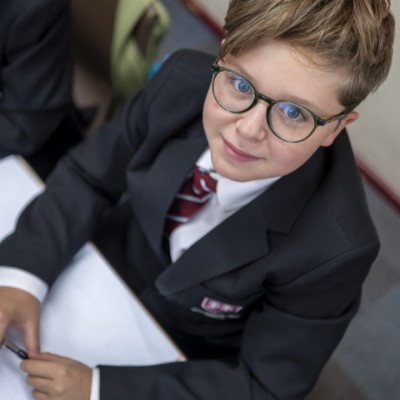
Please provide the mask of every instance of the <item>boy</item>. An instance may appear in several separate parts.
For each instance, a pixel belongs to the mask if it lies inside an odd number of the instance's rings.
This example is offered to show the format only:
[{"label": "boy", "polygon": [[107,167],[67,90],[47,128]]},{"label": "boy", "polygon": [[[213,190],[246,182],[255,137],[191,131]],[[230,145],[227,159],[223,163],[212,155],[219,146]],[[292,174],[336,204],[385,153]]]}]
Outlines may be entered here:
[{"label": "boy", "polygon": [[[20,365],[27,374],[35,399],[221,399],[303,399],[312,388],[320,372],[343,335],[359,304],[361,287],[380,245],[368,212],[360,179],[344,128],[359,117],[354,108],[386,78],[391,60],[394,24],[387,0],[328,1],[232,0],[226,18],[226,35],[218,59],[186,50],[171,56],[150,84],[126,105],[121,115],[64,158],[50,178],[46,190],[21,216],[15,233],[0,245],[1,274],[7,274],[8,286],[0,289],[1,340],[8,325],[14,324],[22,331],[31,358]],[[119,241],[124,257],[121,274],[188,357],[188,362],[142,367],[101,367],[94,369],[53,354],[38,354],[38,330],[39,300],[44,296],[43,281],[49,286],[79,247],[90,238],[99,218],[114,204],[118,210],[124,198],[128,198],[127,228]],[[174,213],[174,199],[196,163],[218,181],[216,185],[203,176],[203,189],[210,192],[208,204],[186,222],[171,228],[167,216]],[[39,278],[28,278],[38,285],[28,295],[20,281],[24,269]]]}]

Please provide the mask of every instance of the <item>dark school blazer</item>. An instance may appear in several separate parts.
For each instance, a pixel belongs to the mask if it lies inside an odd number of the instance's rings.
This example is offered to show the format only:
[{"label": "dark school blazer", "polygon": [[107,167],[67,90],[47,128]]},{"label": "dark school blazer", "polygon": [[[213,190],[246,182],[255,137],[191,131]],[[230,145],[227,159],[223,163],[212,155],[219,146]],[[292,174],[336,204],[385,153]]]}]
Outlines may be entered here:
[{"label": "dark school blazer", "polygon": [[71,92],[72,72],[72,34],[68,0],[2,0],[0,6],[0,158],[12,154],[30,154],[39,149],[54,132],[70,109],[72,102]]},{"label": "dark school blazer", "polygon": [[91,235],[100,217],[111,211],[109,205],[129,202],[129,217],[125,242],[120,241],[128,260],[124,273],[127,280],[136,290],[144,303],[188,355],[189,361],[150,366],[115,367],[101,366],[101,400],[188,399],[303,399],[313,386],[326,362],[342,337],[360,302],[361,286],[379,249],[378,237],[370,218],[363,190],[346,132],[342,133],[331,147],[318,150],[305,164],[279,181],[206,235],[171,264],[163,234],[165,215],[183,181],[207,145],[201,121],[202,106],[210,83],[213,57],[194,51],[182,50],[171,56],[146,88],[130,101],[116,120],[107,124],[62,160],[48,181],[46,191],[26,208],[14,233],[0,245],[0,264],[27,269],[51,284],[74,253]]}]

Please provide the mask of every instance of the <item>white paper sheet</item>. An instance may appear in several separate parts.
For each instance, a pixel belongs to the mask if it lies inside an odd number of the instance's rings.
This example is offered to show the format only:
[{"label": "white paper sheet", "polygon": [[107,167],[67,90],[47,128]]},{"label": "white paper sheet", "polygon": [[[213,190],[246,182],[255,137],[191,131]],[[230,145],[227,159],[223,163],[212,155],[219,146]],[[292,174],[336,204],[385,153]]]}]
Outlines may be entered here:
[{"label": "white paper sheet", "polygon": [[[90,366],[102,365],[145,365],[173,361],[182,358],[178,350],[150,316],[133,294],[91,244],[87,244],[78,253],[71,264],[58,279],[50,291],[42,308],[41,329],[41,347],[43,351],[49,351],[78,360]],[[0,184],[8,190],[0,196],[0,238],[12,230],[15,220],[22,206],[33,196],[41,190],[41,185],[33,179],[18,159],[12,157],[0,161]],[[24,375],[18,368],[20,361],[16,356],[6,349],[1,349],[0,354],[0,400],[31,400],[30,391],[26,384]],[[7,336],[19,344],[23,344],[17,332],[10,329]],[[3,185],[4,180],[8,185]]]},{"label": "white paper sheet", "polygon": [[43,189],[43,185],[30,171],[28,166],[21,159],[11,156],[6,158],[0,159],[0,183],[1,187],[0,196],[0,239],[13,230],[17,216],[26,204]]}]

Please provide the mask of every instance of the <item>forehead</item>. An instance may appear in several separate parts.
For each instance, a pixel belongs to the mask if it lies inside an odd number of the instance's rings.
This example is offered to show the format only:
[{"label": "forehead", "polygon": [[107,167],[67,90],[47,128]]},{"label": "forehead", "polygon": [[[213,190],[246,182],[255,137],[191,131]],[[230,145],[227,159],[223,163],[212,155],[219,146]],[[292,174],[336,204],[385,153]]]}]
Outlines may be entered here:
[{"label": "forehead", "polygon": [[345,70],[332,70],[320,63],[317,55],[313,55],[309,52],[295,48],[283,42],[269,39],[235,56],[231,55],[225,57],[222,63],[246,77],[255,87],[258,91],[276,100],[284,99],[296,102],[308,107],[317,113],[328,115],[337,113],[342,111],[343,107],[338,100],[338,92],[347,77]]}]

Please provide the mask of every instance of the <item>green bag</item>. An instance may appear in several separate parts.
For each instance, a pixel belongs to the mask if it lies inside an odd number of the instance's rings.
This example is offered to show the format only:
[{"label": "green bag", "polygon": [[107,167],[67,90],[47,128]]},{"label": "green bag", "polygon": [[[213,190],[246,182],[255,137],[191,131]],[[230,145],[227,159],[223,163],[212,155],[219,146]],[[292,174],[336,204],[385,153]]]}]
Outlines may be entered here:
[{"label": "green bag", "polygon": [[[128,98],[145,83],[152,64],[157,53],[158,48],[169,27],[169,18],[167,12],[164,7],[159,1],[151,0],[119,0],[116,9],[111,49],[111,79],[114,95],[113,108],[116,109]],[[141,52],[133,34],[134,28],[141,17],[150,5],[154,6],[157,16],[147,41],[147,47],[144,54]]]},{"label": "green bag", "polygon": [[[109,116],[113,114],[119,106],[145,83],[160,44],[169,27],[169,17],[166,9],[159,0],[70,0],[74,26],[74,39],[77,61],[84,66],[91,74],[110,85],[113,93],[111,108],[108,112]],[[145,35],[138,35],[138,31],[144,26]],[[137,36],[144,40],[137,44]]]}]

